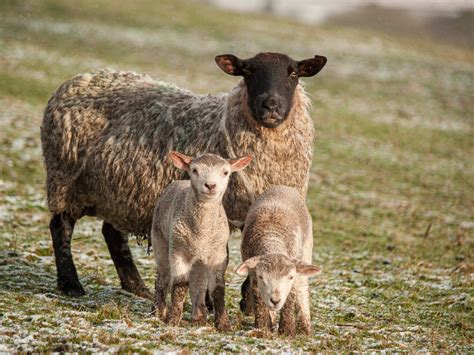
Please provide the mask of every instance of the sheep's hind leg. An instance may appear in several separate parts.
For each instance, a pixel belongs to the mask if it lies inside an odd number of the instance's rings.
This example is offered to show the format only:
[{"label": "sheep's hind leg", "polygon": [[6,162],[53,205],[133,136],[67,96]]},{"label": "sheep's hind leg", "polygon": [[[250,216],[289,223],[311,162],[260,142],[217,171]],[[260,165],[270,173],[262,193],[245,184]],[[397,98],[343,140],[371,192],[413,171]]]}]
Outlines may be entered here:
[{"label": "sheep's hind leg", "polygon": [[52,237],[54,251],[57,270],[58,289],[67,295],[76,297],[84,295],[85,291],[79,281],[76,269],[72,258],[71,247],[71,242],[75,221],[70,215],[66,213],[57,214],[52,217],[50,223],[50,230]]},{"label": "sheep's hind leg", "polygon": [[153,296],[152,294],[143,281],[134,263],[132,255],[128,245],[128,238],[114,228],[111,224],[104,222],[102,229],[103,234],[108,248],[120,279],[122,288],[125,290],[133,293],[140,297],[147,298],[153,300]]}]

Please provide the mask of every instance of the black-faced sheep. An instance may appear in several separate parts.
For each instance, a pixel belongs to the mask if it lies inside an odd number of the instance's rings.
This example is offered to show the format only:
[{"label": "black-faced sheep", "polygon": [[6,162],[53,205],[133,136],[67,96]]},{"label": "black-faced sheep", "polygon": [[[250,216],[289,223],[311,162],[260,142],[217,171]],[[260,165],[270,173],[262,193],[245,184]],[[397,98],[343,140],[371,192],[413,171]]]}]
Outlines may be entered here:
[{"label": "black-faced sheep", "polygon": [[243,76],[243,80],[229,93],[217,95],[199,95],[135,73],[106,70],[79,75],[65,82],[51,97],[45,109],[41,131],[42,145],[47,175],[47,187],[48,207],[52,214],[50,225],[56,260],[59,289],[70,295],[81,295],[85,293],[79,281],[71,252],[71,239],[75,222],[84,215],[96,216],[104,221],[102,231],[124,289],[142,296],[151,296],[135,267],[127,242],[127,234],[147,236],[151,227],[153,208],[164,188],[172,181],[183,177],[183,173],[173,167],[166,157],[169,151],[178,150],[194,157],[209,151],[227,158],[250,155],[256,157],[246,171],[236,174],[231,178],[224,202],[228,219],[242,222],[254,197],[273,185],[283,184],[295,187],[302,195],[306,194],[313,152],[313,124],[307,110],[310,101],[297,81],[299,77],[313,76],[323,68],[327,59],[319,56],[297,62],[284,54],[262,53],[252,58],[243,60],[231,55],[216,56],[216,62],[223,71],[231,75]]}]

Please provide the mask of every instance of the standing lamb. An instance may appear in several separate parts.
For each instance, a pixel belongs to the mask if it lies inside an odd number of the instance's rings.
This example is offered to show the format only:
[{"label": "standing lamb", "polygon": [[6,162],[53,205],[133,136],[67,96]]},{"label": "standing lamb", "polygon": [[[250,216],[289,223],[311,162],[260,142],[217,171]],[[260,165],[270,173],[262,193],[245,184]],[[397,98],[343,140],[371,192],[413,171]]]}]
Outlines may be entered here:
[{"label": "standing lamb", "polygon": [[176,171],[165,157],[173,148],[193,157],[209,151],[227,158],[242,156],[259,156],[246,171],[234,175],[229,182],[229,188],[224,197],[224,206],[230,220],[243,221],[254,197],[273,185],[284,184],[295,187],[302,196],[306,194],[313,153],[313,124],[307,110],[310,101],[298,81],[299,77],[313,76],[323,68],[327,59],[319,56],[297,62],[286,55],[275,53],[262,53],[252,58],[243,60],[231,55],[216,56],[217,65],[228,74],[244,77],[230,93],[215,95],[199,95],[135,73],[106,70],[79,75],[65,82],[51,97],[45,110],[41,131],[42,145],[47,175],[48,207],[52,214],[50,228],[56,260],[59,290],[76,297],[85,293],[79,281],[71,252],[71,239],[75,222],[84,215],[95,216],[104,220],[102,231],[122,284],[123,288],[142,296],[150,295],[134,264],[127,240],[127,234],[147,236],[151,227],[153,209],[164,188],[172,181],[183,177],[185,173]]},{"label": "standing lamb", "polygon": [[[215,325],[218,330],[228,330],[230,326],[224,306],[225,271],[228,263],[227,245],[229,237],[229,227],[222,201],[229,179],[230,173],[241,170],[251,162],[251,157],[227,160],[213,154],[206,154],[194,159],[176,152],[171,152],[170,156],[175,166],[189,173],[192,180],[179,180],[168,185],[161,196],[154,210],[151,235],[157,270],[155,307],[157,315],[172,325],[179,325],[183,311],[183,305],[188,287],[190,292],[192,305],[192,322],[199,323],[205,322],[207,310],[204,298],[208,289],[215,311]],[[171,293],[171,306],[166,310],[166,297],[169,289]]]},{"label": "standing lamb", "polygon": [[273,329],[273,321],[277,311],[281,310],[279,326],[279,332],[289,336],[294,336],[296,331],[306,334],[311,333],[309,288],[308,277],[317,275],[321,268],[311,265],[313,244],[312,223],[311,217],[301,196],[296,189],[284,186],[278,186],[269,189],[260,196],[249,210],[245,223],[241,248],[243,263],[239,265],[236,271],[239,275],[250,275],[250,292],[246,301],[252,304],[255,317],[255,327]]}]

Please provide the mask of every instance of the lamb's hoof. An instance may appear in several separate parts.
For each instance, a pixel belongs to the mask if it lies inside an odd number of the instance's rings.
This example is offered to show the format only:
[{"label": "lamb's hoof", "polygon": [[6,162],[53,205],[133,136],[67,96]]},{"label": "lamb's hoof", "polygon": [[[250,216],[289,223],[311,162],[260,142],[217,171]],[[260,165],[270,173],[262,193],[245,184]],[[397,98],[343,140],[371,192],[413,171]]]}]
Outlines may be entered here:
[{"label": "lamb's hoof", "polygon": [[86,293],[84,289],[80,283],[76,282],[67,281],[63,281],[63,282],[59,281],[58,283],[58,287],[60,291],[64,294],[68,296],[75,297],[80,297],[85,295]]},{"label": "lamb's hoof", "polygon": [[231,325],[229,319],[226,317],[222,319],[216,321],[215,325],[216,329],[220,332],[226,332],[231,330]]},{"label": "lamb's hoof", "polygon": [[286,337],[293,338],[294,338],[296,334],[296,329],[295,331],[294,327],[282,327],[284,328],[279,328],[279,334]]}]

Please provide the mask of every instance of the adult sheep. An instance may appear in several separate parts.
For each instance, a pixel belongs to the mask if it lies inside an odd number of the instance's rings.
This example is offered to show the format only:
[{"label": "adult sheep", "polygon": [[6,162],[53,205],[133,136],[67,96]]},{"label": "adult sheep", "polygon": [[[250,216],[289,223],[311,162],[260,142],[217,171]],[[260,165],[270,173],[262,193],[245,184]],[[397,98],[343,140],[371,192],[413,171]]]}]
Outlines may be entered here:
[{"label": "adult sheep", "polygon": [[226,158],[251,155],[255,158],[246,171],[232,177],[223,203],[229,220],[243,221],[254,195],[258,195],[271,186],[281,184],[295,187],[302,195],[306,195],[313,152],[313,124],[307,110],[309,101],[297,78],[316,75],[326,63],[326,58],[321,56],[299,61],[279,53],[261,53],[252,58],[243,60],[233,55],[220,55],[215,58],[217,64],[227,74],[244,77],[230,93],[215,95],[199,95],[135,73],[105,70],[79,75],[65,82],[51,97],[45,109],[41,132],[42,145],[47,175],[47,187],[48,207],[52,214],[50,226],[57,267],[58,287],[65,294],[79,296],[85,293],[79,281],[71,252],[71,239],[75,222],[84,215],[95,216],[104,220],[102,231],[123,288],[140,296],[150,297],[150,292],[143,282],[135,265],[128,244],[128,234],[148,236],[152,222],[153,208],[163,190],[172,180],[184,178],[166,157],[169,151],[176,150],[192,156],[213,152]]}]

